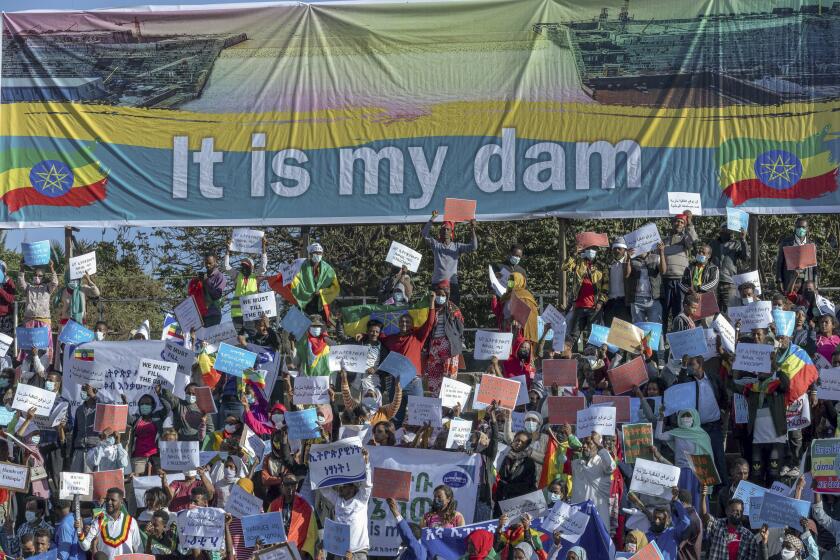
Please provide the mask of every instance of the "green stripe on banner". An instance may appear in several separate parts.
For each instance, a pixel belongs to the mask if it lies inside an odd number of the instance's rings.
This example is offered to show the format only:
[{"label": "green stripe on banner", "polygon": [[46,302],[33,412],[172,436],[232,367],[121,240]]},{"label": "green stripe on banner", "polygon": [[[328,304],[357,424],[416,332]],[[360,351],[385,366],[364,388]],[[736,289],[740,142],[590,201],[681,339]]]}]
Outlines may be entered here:
[{"label": "green stripe on banner", "polygon": [[811,157],[827,149],[823,143],[827,130],[821,132],[801,141],[777,141],[755,138],[736,138],[723,142],[717,152],[716,157],[717,165],[721,166],[731,161],[741,159],[754,159],[762,153],[772,150],[782,150],[794,154],[800,159]]},{"label": "green stripe on banner", "polygon": [[94,144],[80,145],[76,151],[66,151],[44,150],[29,148],[15,148],[0,152],[0,173],[17,168],[30,168],[43,160],[56,160],[64,162],[72,169],[95,163],[96,159],[93,155]]}]

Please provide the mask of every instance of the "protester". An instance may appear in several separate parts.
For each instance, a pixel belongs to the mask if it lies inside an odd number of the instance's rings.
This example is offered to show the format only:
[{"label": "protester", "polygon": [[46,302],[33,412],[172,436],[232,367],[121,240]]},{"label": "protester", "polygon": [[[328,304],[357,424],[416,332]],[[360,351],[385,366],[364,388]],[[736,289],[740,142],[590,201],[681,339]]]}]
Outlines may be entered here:
[{"label": "protester", "polygon": [[666,269],[663,275],[662,296],[663,315],[662,320],[665,325],[682,311],[684,291],[680,286],[686,269],[688,268],[693,245],[698,238],[693,222],[693,217],[691,211],[686,211],[673,217],[671,234],[664,239],[665,245],[665,259]]},{"label": "protester", "polygon": [[793,234],[782,239],[779,243],[775,264],[775,279],[777,289],[783,293],[787,293],[792,290],[795,281],[811,281],[818,286],[819,274],[819,270],[818,266],[813,266],[800,270],[790,270],[787,265],[787,261],[784,252],[784,247],[790,247],[801,246],[815,242],[808,236],[808,220],[804,217],[798,217],[795,223]]},{"label": "protester", "polygon": [[429,339],[429,347],[425,373],[428,390],[433,394],[438,394],[443,377],[455,378],[458,372],[463,347],[464,325],[464,318],[456,304],[449,299],[450,293],[450,281],[443,280],[437,284],[435,294],[436,323]]},{"label": "protester", "polygon": [[572,310],[566,318],[570,337],[575,340],[582,331],[588,330],[591,324],[602,309],[609,293],[609,281],[608,274],[603,271],[595,261],[598,252],[594,246],[581,249],[577,258],[571,257],[563,265],[563,271],[572,273],[572,284],[570,292],[573,296]]},{"label": "protester", "polygon": [[86,308],[87,298],[98,298],[101,294],[100,290],[93,281],[88,273],[85,273],[81,280],[71,280],[69,270],[66,270],[64,276],[65,289],[61,292],[60,297],[61,303],[60,322],[63,326],[70,319],[80,324],[86,324]]},{"label": "protester", "polygon": [[224,304],[224,294],[227,283],[227,278],[217,265],[217,257],[211,253],[204,256],[205,271],[200,273],[190,281],[187,292],[194,297],[197,307],[202,317],[203,326],[214,326],[220,324],[222,317],[222,308]]},{"label": "protester", "polygon": [[739,232],[737,238],[733,238],[733,234],[728,228],[726,224],[722,222],[717,238],[710,243],[712,251],[711,261],[719,269],[719,281],[717,289],[717,300],[720,311],[724,313],[727,311],[729,302],[735,295],[736,289],[733,277],[742,272],[751,258],[751,249],[747,239],[747,232],[743,229]]},{"label": "protester", "polygon": [[477,251],[478,247],[475,219],[470,221],[472,237],[470,243],[462,243],[454,241],[454,234],[455,224],[450,221],[446,221],[441,225],[438,240],[431,235],[432,223],[439,214],[436,209],[427,223],[423,227],[422,234],[427,244],[431,249],[434,261],[434,267],[431,280],[433,286],[444,280],[450,281],[450,298],[457,306],[460,302],[460,284],[458,276],[458,266],[461,254]]},{"label": "protester", "polygon": [[[255,271],[253,259],[246,257],[240,261],[238,270],[233,270],[230,264],[230,249],[225,254],[223,267],[234,287],[233,297],[230,304],[230,311],[231,319],[237,331],[241,331],[245,325],[244,323],[240,300],[243,296],[252,295],[259,292],[259,287],[266,273],[267,267],[266,238],[263,237],[259,271]],[[230,239],[227,247],[232,245]]]}]

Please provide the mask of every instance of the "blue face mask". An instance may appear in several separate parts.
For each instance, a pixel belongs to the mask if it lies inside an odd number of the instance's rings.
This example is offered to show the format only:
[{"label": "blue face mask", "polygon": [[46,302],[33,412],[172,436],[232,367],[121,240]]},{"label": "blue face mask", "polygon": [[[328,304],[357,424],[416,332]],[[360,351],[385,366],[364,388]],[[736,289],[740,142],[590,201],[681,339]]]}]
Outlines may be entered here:
[{"label": "blue face mask", "polygon": [[706,255],[696,255],[695,259],[697,263],[701,264],[705,264],[707,259]]}]

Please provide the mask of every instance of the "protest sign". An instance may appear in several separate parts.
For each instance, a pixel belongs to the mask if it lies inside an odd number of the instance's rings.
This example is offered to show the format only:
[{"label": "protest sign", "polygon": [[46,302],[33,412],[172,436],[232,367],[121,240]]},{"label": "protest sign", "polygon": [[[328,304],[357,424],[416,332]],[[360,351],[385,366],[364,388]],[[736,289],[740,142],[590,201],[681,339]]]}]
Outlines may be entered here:
[{"label": "protest sign", "polygon": [[592,405],[608,405],[616,408],[616,422],[621,423],[630,422],[631,418],[630,405],[630,397],[626,396],[600,395],[593,395],[591,401]]},{"label": "protest sign", "polygon": [[827,315],[836,316],[835,307],[834,303],[830,300],[816,293],[815,298],[815,302],[818,309],[820,315]]},{"label": "protest sign", "polygon": [[712,456],[705,454],[696,455],[687,453],[686,457],[690,467],[701,484],[705,486],[716,486],[721,483],[719,475]]},{"label": "protest sign", "polygon": [[607,343],[610,329],[602,325],[592,324],[590,328],[590,335],[586,343],[599,348],[606,344],[610,352],[614,353],[618,351],[618,347],[612,345]]},{"label": "protest sign", "polygon": [[281,321],[281,325],[282,329],[290,333],[297,339],[301,339],[306,333],[311,323],[310,319],[296,306],[291,306]]},{"label": "protest sign", "polygon": [[[631,556],[632,560],[664,560],[665,556],[664,556],[660,547],[656,541],[651,541]],[[616,557],[618,560],[618,553]]]},{"label": "protest sign", "polygon": [[70,280],[77,280],[83,278],[85,274],[94,275],[97,271],[96,251],[69,258],[69,276]]},{"label": "protest sign", "polygon": [[33,406],[36,410],[36,415],[45,417],[50,415],[57,393],[39,388],[39,387],[18,383],[12,404],[12,409],[27,413]]},{"label": "protest sign", "polygon": [[50,340],[50,332],[48,327],[33,327],[29,328],[18,326],[15,331],[18,348],[28,351],[33,348],[41,349],[45,349],[49,348]]},{"label": "protest sign", "polygon": [[648,381],[648,373],[643,358],[639,356],[615,368],[611,369],[607,372],[614,394],[619,395],[633,390],[634,388],[642,385]]},{"label": "protest sign", "polygon": [[[190,377],[193,363],[195,362],[195,353],[190,349],[183,346],[172,340],[167,340],[160,354],[160,358],[165,362],[177,363],[176,377]],[[180,394],[175,394],[183,399],[183,386]],[[178,382],[174,385],[178,387]]]},{"label": "protest sign", "polygon": [[[493,290],[497,297],[501,297],[506,293],[508,289],[506,284],[506,280],[502,279],[501,282],[499,277],[497,277],[492,265],[488,265],[488,275],[491,286]],[[508,272],[507,270],[503,269],[502,272]]]},{"label": "protest sign", "polygon": [[636,255],[650,252],[656,248],[661,241],[661,239],[656,225],[652,223],[648,223],[637,229],[624,235],[625,242],[634,255]]},{"label": "protest sign", "polygon": [[811,420],[811,409],[807,394],[804,394],[787,406],[785,413],[786,417],[787,431],[800,430],[810,426]]},{"label": "protest sign", "polygon": [[14,339],[10,336],[0,332],[0,359],[6,356],[11,346],[13,345]]},{"label": "protest sign", "polygon": [[607,235],[608,234],[591,232],[583,232],[576,234],[576,250],[579,251],[591,247],[609,247],[609,239]]},{"label": "protest sign", "polygon": [[289,285],[298,274],[302,266],[306,262],[307,258],[298,258],[293,261],[280,263],[278,270],[279,274],[282,278],[282,284],[284,287]]},{"label": "protest sign", "polygon": [[749,420],[749,413],[748,404],[746,398],[741,394],[737,393],[733,395],[733,405],[735,412],[735,424],[747,424]]},{"label": "protest sign", "polygon": [[125,432],[128,415],[128,405],[118,404],[109,404],[97,403],[95,412],[94,431],[100,433],[109,430],[116,432]]},{"label": "protest sign", "polygon": [[577,388],[578,384],[577,367],[577,360],[573,359],[547,359],[542,361],[543,385],[548,388],[553,386]]},{"label": "protest sign", "polygon": [[330,371],[340,371],[342,364],[347,372],[365,373],[368,368],[367,362],[368,356],[368,347],[363,345],[355,344],[350,344],[346,345],[341,345],[331,346],[328,356]]},{"label": "protest sign", "polygon": [[[136,503],[140,504],[144,504],[144,496],[146,491],[152,488],[161,488],[161,480],[160,476],[154,475],[150,476],[134,476],[132,479],[132,484]],[[167,481],[172,482],[178,480],[184,480],[185,477],[183,473],[167,473]]]},{"label": "protest sign", "polygon": [[703,329],[706,346],[706,352],[701,356],[705,359],[710,359],[715,357],[718,355],[717,348],[717,339],[718,335],[713,329],[709,328],[705,328]]},{"label": "protest sign", "polygon": [[735,370],[754,372],[771,373],[771,355],[773,351],[773,345],[767,344],[739,343],[736,348],[735,359],[732,368]]},{"label": "protest sign", "polygon": [[710,291],[699,294],[699,302],[697,312],[691,316],[694,321],[703,318],[713,316],[720,312],[715,291]]},{"label": "protest sign", "polygon": [[779,481],[774,481],[769,490],[770,491],[781,495],[790,497],[793,493],[794,489],[790,487]]},{"label": "protest sign", "polygon": [[665,408],[664,414],[667,416],[688,408],[697,408],[696,403],[696,399],[697,385],[692,382],[674,384],[665,391],[663,400]]},{"label": "protest sign", "polygon": [[792,311],[786,311],[779,309],[774,309],[771,314],[776,332],[775,331],[776,336],[792,336],[795,326],[795,321],[796,313]]},{"label": "protest sign", "polygon": [[216,348],[222,342],[235,343],[237,339],[237,331],[232,322],[223,322],[217,325],[199,328],[196,332],[196,337],[198,341],[203,341]]},{"label": "protest sign", "polygon": [[294,379],[294,389],[293,404],[322,404],[329,403],[329,376],[314,376],[306,377],[300,376]]},{"label": "protest sign", "polygon": [[737,290],[742,284],[749,283],[753,284],[755,288],[754,293],[757,295],[761,295],[761,284],[759,272],[757,270],[731,276]]},{"label": "protest sign", "polygon": [[757,328],[767,328],[772,321],[772,301],[757,301],[744,306],[739,306],[729,307],[727,311],[731,322],[736,325],[740,319],[741,323],[741,332],[748,332]]},{"label": "protest sign", "polygon": [[482,375],[481,382],[476,394],[476,401],[489,406],[494,400],[499,407],[511,410],[515,407],[519,393],[520,383],[516,381],[490,375]]},{"label": "protest sign", "polygon": [[679,467],[669,465],[641,458],[637,458],[635,464],[630,490],[638,493],[670,500],[672,497],[672,488],[677,487],[679,479],[680,471]]},{"label": "protest sign", "polygon": [[450,420],[446,444],[446,449],[453,449],[463,447],[469,438],[472,431],[472,421],[458,418],[454,418]]},{"label": "protest sign", "polygon": [[0,488],[20,492],[24,492],[28,490],[29,482],[29,470],[28,466],[15,464],[6,462],[0,462]]},{"label": "protest sign", "polygon": [[734,327],[731,324],[723,315],[719,314],[713,319],[712,328],[721,337],[721,344],[724,350],[730,353],[734,353],[736,344],[735,331]]},{"label": "protest sign", "polygon": [[392,374],[395,378],[399,380],[400,386],[404,388],[419,375],[414,364],[409,358],[397,352],[391,351],[379,365],[378,369]]},{"label": "protest sign", "polygon": [[193,548],[204,550],[219,550],[223,548],[225,540],[224,536],[225,524],[225,511],[218,508],[201,507],[182,510],[177,514],[176,520],[180,547]]},{"label": "protest sign", "polygon": [[563,539],[576,544],[585,530],[589,520],[589,516],[585,514],[575,506],[571,506],[561,500],[558,500],[543,520],[542,530],[550,534],[558,531],[562,534]]},{"label": "protest sign", "polygon": [[263,251],[263,246],[264,232],[260,230],[256,230],[245,228],[233,228],[229,250],[232,252],[238,252],[254,254],[261,254]]},{"label": "protest sign", "polygon": [[651,336],[647,344],[649,348],[653,349],[654,351],[659,349],[662,333],[662,323],[644,322],[638,322],[633,324],[643,330],[646,337]]},{"label": "protest sign", "polygon": [[284,417],[288,432],[288,438],[296,440],[314,439],[320,437],[320,428],[317,421],[317,410],[313,408],[296,411],[288,411],[284,413]]},{"label": "protest sign", "polygon": [[324,550],[343,559],[348,552],[348,548],[350,544],[350,525],[342,523],[338,523],[328,518],[324,520],[323,539]]},{"label": "protest sign", "polygon": [[51,247],[49,241],[44,240],[31,243],[21,243],[21,250],[25,264],[32,267],[45,265],[49,264],[51,255]]},{"label": "protest sign", "polygon": [[584,396],[549,396],[547,400],[548,405],[549,423],[553,425],[567,424],[576,424],[577,420],[577,412],[586,408],[586,400]]},{"label": "protest sign", "polygon": [[521,325],[526,325],[528,322],[532,311],[531,308],[514,293],[511,296],[509,302],[510,316]]},{"label": "protest sign", "polygon": [[742,479],[738,484],[735,491],[732,496],[732,499],[740,499],[744,504],[744,515],[751,515],[750,502],[750,497],[763,496],[767,489]]},{"label": "protest sign", "polygon": [[61,329],[58,340],[63,343],[76,345],[94,340],[95,336],[94,332],[86,328],[70,318]]},{"label": "protest sign", "polygon": [[270,547],[261,549],[254,552],[253,560],[301,560],[300,552],[294,542],[286,542]]},{"label": "protest sign", "polygon": [[259,540],[260,545],[275,544],[287,541],[284,528],[283,513],[278,511],[247,516],[240,519],[243,531],[244,543],[246,547],[254,547]]},{"label": "protest sign", "polygon": [[667,192],[669,214],[674,215],[682,214],[686,211],[690,211],[693,215],[698,216],[702,215],[702,208],[701,197],[699,193],[681,192]]},{"label": "protest sign", "polygon": [[453,408],[460,403],[462,411],[466,410],[467,403],[473,388],[467,384],[448,377],[444,377],[440,388],[439,395],[442,407]]},{"label": "protest sign", "polygon": [[[636,423],[643,422],[647,417],[642,415],[642,399],[632,397],[630,398],[631,408],[631,422]],[[648,406],[649,406],[654,417],[658,417],[659,411],[662,407],[662,396],[658,396],[654,397],[645,397],[644,400]]]},{"label": "protest sign", "polygon": [[727,223],[727,229],[738,232],[747,231],[749,228],[749,214],[743,210],[727,207],[726,211]]},{"label": "protest sign", "polygon": [[176,317],[180,327],[187,337],[194,328],[197,332],[203,325],[203,322],[194,298],[191,294],[175,307],[173,312]]},{"label": "protest sign", "polygon": [[681,331],[671,332],[667,334],[667,339],[669,344],[672,357],[677,360],[681,360],[685,356],[693,357],[705,355],[707,348],[705,336],[702,326],[697,328]]},{"label": "protest sign", "polygon": [[466,222],[474,219],[476,210],[477,200],[450,198],[446,198],[444,202],[444,220],[455,223],[460,222]]},{"label": "protest sign", "polygon": [[248,321],[255,321],[264,316],[269,318],[277,316],[277,304],[275,292],[272,291],[240,296],[240,303],[243,320]]},{"label": "protest sign", "polygon": [[205,414],[212,414],[217,412],[214,396],[213,396],[211,387],[195,387],[193,388],[196,398],[196,404],[201,412]]},{"label": "protest sign", "polygon": [[421,426],[428,423],[434,428],[438,428],[442,427],[441,409],[441,399],[437,398],[421,396],[409,395],[406,413],[407,421],[412,425]]},{"label": "protest sign", "polygon": [[97,501],[103,500],[106,496],[109,489],[114,488],[118,488],[124,491],[124,471],[121,469],[113,469],[115,470],[101,471],[91,473],[92,479],[92,500]]},{"label": "protest sign", "polygon": [[523,514],[529,514],[533,520],[540,517],[547,507],[545,499],[545,495],[542,490],[538,490],[513,498],[499,501],[499,506],[503,514],[507,515],[509,524],[518,521]]},{"label": "protest sign", "polygon": [[516,404],[516,406],[526,405],[529,401],[526,376],[524,375],[519,375],[508,378],[508,379],[519,382],[519,389]]},{"label": "protest sign", "polygon": [[541,315],[541,318],[544,324],[550,326],[550,330],[549,334],[546,338],[547,341],[556,338],[559,346],[560,341],[564,341],[567,327],[564,315],[552,305],[548,304],[544,309]]},{"label": "protest sign", "polygon": [[407,246],[392,240],[385,261],[399,268],[405,266],[408,271],[417,272],[422,258],[421,253]]},{"label": "protest sign", "polygon": [[[72,500],[76,495],[81,496],[86,496],[92,493],[92,475],[87,473],[80,473],[63,471],[60,475],[60,492],[59,499],[66,500]],[[161,481],[158,476],[158,487]]]},{"label": "protest sign", "polygon": [[780,495],[774,492],[765,492],[761,503],[761,507],[757,519],[757,525],[762,524],[766,524],[770,527],[791,527],[797,529],[801,528],[800,520],[803,518],[808,518],[811,505],[810,501],[800,500]]},{"label": "protest sign", "polygon": [[840,494],[840,463],[837,459],[840,455],[840,438],[832,438],[828,439],[816,439],[811,442],[811,470],[815,484],[814,491],[821,494]]},{"label": "protest sign", "polygon": [[312,490],[350,483],[366,481],[367,473],[367,465],[362,454],[362,441],[357,437],[350,437],[332,443],[311,445],[309,453],[309,471]]},{"label": "protest sign", "polygon": [[201,466],[199,456],[199,442],[195,441],[159,441],[159,445],[161,465],[164,470],[176,472],[195,469]]},{"label": "protest sign", "polygon": [[650,448],[653,444],[653,435],[652,424],[648,423],[636,423],[634,424],[625,424],[622,426],[624,457],[627,463],[633,464],[637,458],[652,459]]},{"label": "protest sign", "polygon": [[170,387],[174,387],[175,379],[178,369],[178,364],[173,362],[161,361],[145,358],[140,360],[138,367],[137,383],[147,387],[151,387],[162,382]]},{"label": "protest sign", "polygon": [[497,332],[482,330],[477,330],[475,336],[475,342],[474,359],[479,360],[489,360],[494,356],[501,360],[507,359],[510,355],[513,336],[511,332]]},{"label": "protest sign", "polygon": [[225,343],[220,343],[214,364],[214,369],[220,372],[226,373],[238,377],[242,377],[244,370],[254,367],[257,357],[256,353]]},{"label": "protest sign", "polygon": [[607,343],[629,352],[640,352],[641,348],[641,341],[644,336],[644,332],[633,324],[622,320],[616,317],[612,321],[607,338]]},{"label": "protest sign", "polygon": [[819,376],[819,384],[817,388],[817,395],[818,399],[827,400],[840,400],[840,367],[835,368],[829,368],[821,370]]},{"label": "protest sign", "polygon": [[233,516],[240,519],[248,516],[255,515],[263,512],[263,506],[262,499],[249,493],[239,486],[234,484],[227,499],[225,500],[224,509]]},{"label": "protest sign", "polygon": [[803,245],[795,245],[783,247],[785,262],[787,270],[803,270],[817,265],[816,246],[812,243],[808,243]]},{"label": "protest sign", "polygon": [[410,497],[411,484],[412,478],[411,472],[377,467],[373,469],[373,487],[371,495],[373,497],[383,499],[391,498],[397,501],[408,501]]},{"label": "protest sign", "polygon": [[576,433],[583,437],[590,435],[593,431],[602,435],[615,436],[616,416],[616,408],[609,406],[592,406],[576,412]]}]

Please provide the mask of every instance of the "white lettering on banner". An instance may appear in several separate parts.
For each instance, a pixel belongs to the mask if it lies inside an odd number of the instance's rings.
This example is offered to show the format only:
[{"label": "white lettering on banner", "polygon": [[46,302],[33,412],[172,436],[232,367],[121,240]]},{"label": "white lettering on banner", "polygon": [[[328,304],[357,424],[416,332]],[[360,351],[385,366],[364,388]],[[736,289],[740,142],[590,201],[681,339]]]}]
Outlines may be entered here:
[{"label": "white lettering on banner", "polygon": [[178,363],[146,359],[145,358],[140,360],[138,371],[137,383],[151,387],[156,384],[161,380],[167,383],[170,388],[174,387],[176,374],[178,369]]},{"label": "white lettering on banner", "polygon": [[501,360],[507,359],[510,354],[513,336],[511,332],[496,332],[481,330],[477,330],[475,336],[475,343],[474,358],[477,360],[489,360],[494,356]]},{"label": "white lettering on banner", "polygon": [[562,501],[557,501],[553,507],[543,520],[542,529],[550,534],[560,531],[564,539],[572,543],[577,543],[585,530],[590,517],[578,509]]},{"label": "white lettering on banner", "polygon": [[240,303],[244,321],[253,321],[258,320],[261,316],[272,317],[277,317],[277,306],[276,297],[274,292],[263,292],[255,294],[240,296]]},{"label": "white lettering on banner", "polygon": [[186,470],[195,469],[200,467],[199,442],[195,441],[160,441],[159,443],[161,466],[164,470],[177,472]]},{"label": "white lettering on banner", "polygon": [[428,423],[434,428],[438,428],[442,427],[441,407],[441,399],[437,398],[409,395],[406,413],[408,419],[411,425],[421,426]]},{"label": "white lettering on banner", "polygon": [[57,394],[52,391],[47,391],[38,387],[18,383],[11,408],[26,413],[31,408],[35,407],[37,416],[48,417],[52,409]]},{"label": "white lettering on banner", "polygon": [[541,516],[547,507],[544,494],[542,490],[536,490],[536,491],[523,495],[517,497],[499,501],[499,506],[504,515],[508,515],[508,524],[515,522],[524,514],[528,514],[534,519]]},{"label": "white lettering on banner", "polygon": [[448,408],[454,408],[457,404],[461,404],[461,410],[465,411],[472,390],[471,386],[467,384],[448,377],[444,377],[440,389],[439,394],[442,406]]},{"label": "white lettering on banner", "polygon": [[97,270],[96,257],[96,251],[69,258],[69,276],[70,280],[77,280],[82,278],[86,274],[95,274]]},{"label": "white lettering on banner", "polygon": [[736,306],[728,308],[727,313],[732,323],[736,325],[739,320],[741,321],[741,332],[747,332],[757,328],[767,328],[772,322],[772,302],[768,301],[758,301],[744,306]]},{"label": "white lettering on banner", "polygon": [[454,418],[450,420],[446,444],[446,448],[449,449],[459,448],[465,445],[470,436],[472,429],[472,421],[458,418]]},{"label": "white lettering on banner", "polygon": [[[59,499],[66,500],[72,500],[76,495],[85,496],[92,494],[92,475],[87,473],[62,472],[60,478],[60,492]],[[158,485],[160,485],[160,480],[158,476]]]},{"label": "white lettering on banner", "polygon": [[668,499],[672,498],[672,489],[678,485],[681,468],[665,464],[640,458],[637,457],[631,483],[630,490],[643,494]]},{"label": "white lettering on banner", "polygon": [[767,344],[739,343],[736,348],[735,360],[733,364],[733,370],[768,373],[772,373],[771,364],[771,355],[773,351],[773,345]]},{"label": "white lettering on banner", "polygon": [[263,231],[244,228],[234,228],[232,232],[231,241],[229,248],[230,251],[256,254],[262,254],[262,241],[265,235]]},{"label": "white lettering on banner", "polygon": [[652,223],[648,223],[637,229],[624,235],[624,238],[628,248],[633,250],[633,254],[641,254],[650,252],[661,243],[661,238],[656,225]]},{"label": "white lettering on banner", "polygon": [[615,436],[616,414],[616,408],[612,406],[594,406],[589,408],[577,411],[576,428],[576,433],[581,435],[580,437],[589,436],[593,432],[608,436]]},{"label": "white lettering on banner", "polygon": [[417,272],[422,258],[422,254],[396,241],[392,241],[388,252],[385,261],[399,267],[405,266],[410,272]]},{"label": "white lettering on banner", "polygon": [[681,214],[687,210],[697,216],[702,215],[702,205],[700,193],[678,192],[667,192],[669,210],[669,214],[674,215]]},{"label": "white lettering on banner", "polygon": [[340,371],[342,361],[347,372],[366,373],[367,369],[368,347],[363,345],[354,344],[352,345],[345,345],[331,346],[328,356],[329,362],[329,367],[331,371]]},{"label": "white lettering on banner", "polygon": [[829,368],[821,370],[819,376],[819,384],[817,388],[817,395],[818,399],[827,400],[840,400],[840,367],[835,368]]},{"label": "white lettering on banner", "polygon": [[294,381],[294,389],[293,404],[324,404],[329,403],[329,376],[313,376],[311,377],[297,377]]}]

